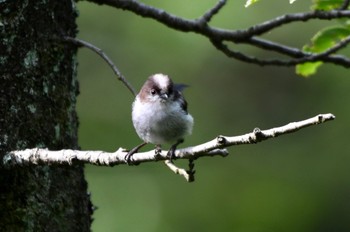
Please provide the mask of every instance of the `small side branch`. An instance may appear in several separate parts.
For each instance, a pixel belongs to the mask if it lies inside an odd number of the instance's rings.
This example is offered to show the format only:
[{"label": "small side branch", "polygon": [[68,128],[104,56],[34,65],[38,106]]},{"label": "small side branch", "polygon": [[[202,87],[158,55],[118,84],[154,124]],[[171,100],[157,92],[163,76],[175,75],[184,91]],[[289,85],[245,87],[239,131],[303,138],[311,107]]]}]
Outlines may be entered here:
[{"label": "small side branch", "polygon": [[[175,159],[187,159],[194,160],[201,157],[222,156],[224,157],[228,155],[228,151],[225,148],[236,145],[251,144],[257,143],[262,141],[282,135],[294,132],[306,127],[323,123],[335,119],[334,114],[321,114],[302,121],[289,123],[287,125],[266,130],[254,129],[253,132],[243,135],[230,137],[226,136],[220,136],[208,142],[198,145],[176,150],[175,155]],[[111,166],[121,164],[125,164],[125,156],[128,154],[126,149],[120,148],[115,152],[110,153],[102,151],[89,151],[69,150],[51,151],[47,149],[37,148],[30,149],[8,152],[3,158],[2,165],[9,167],[13,166],[34,165],[43,164],[47,165],[52,164],[61,164],[72,165],[77,162],[105,166]],[[162,151],[161,153],[157,153],[153,150],[147,152],[135,153],[132,158],[132,162],[136,164],[161,160],[167,160],[167,151]]]},{"label": "small side branch", "polygon": [[235,51],[229,48],[221,41],[217,41],[213,40],[212,43],[217,49],[223,52],[226,56],[231,57],[244,62],[249,63],[257,64],[263,66],[267,65],[284,66],[292,66],[303,63],[308,62],[320,61],[332,63],[342,65],[345,67],[350,67],[350,59],[343,56],[337,55],[331,55],[341,49],[346,47],[350,41],[350,35],[342,40],[332,47],[323,52],[319,53],[307,53],[295,48],[290,48],[286,46],[275,43],[271,43],[260,39],[252,38],[249,43],[251,43],[264,49],[277,51],[282,54],[287,54],[293,57],[298,57],[300,58],[284,59],[261,59],[241,53],[242,52]]},{"label": "small side branch", "polygon": [[172,161],[168,160],[166,160],[165,163],[166,166],[172,171],[176,174],[180,174],[179,175],[184,177],[185,178],[187,182],[193,182],[194,180],[194,175],[195,171],[193,169],[194,165],[193,160],[190,160],[189,163],[189,170],[181,169],[183,168],[178,168]]},{"label": "small side branch", "polygon": [[133,95],[134,96],[136,96],[136,92],[132,85],[129,83],[116,66],[112,61],[103,51],[103,50],[97,47],[92,44],[80,39],[69,37],[68,36],[64,37],[65,42],[66,41],[71,42],[81,47],[85,47],[93,51],[97,54],[104,60],[107,62],[107,63],[112,69],[115,74],[118,78],[129,90]]},{"label": "small side branch", "polygon": [[304,22],[308,21],[312,19],[326,20],[330,20],[338,18],[346,18],[350,17],[350,11],[344,10],[333,10],[329,11],[317,11],[297,13],[290,14],[286,14],[253,26],[245,30],[242,30],[242,33],[245,33],[249,35],[249,37],[254,36],[261,35],[270,31],[283,25],[288,24],[295,22]]},{"label": "small side branch", "polygon": [[210,22],[213,16],[219,12],[226,3],[226,0],[220,0],[213,8],[208,11],[200,18],[197,20],[202,24],[206,24]]},{"label": "small side branch", "polygon": [[344,0],[343,4],[339,7],[339,10],[345,10],[349,8],[350,0]]},{"label": "small side branch", "polygon": [[[256,37],[253,37],[246,41],[247,43],[265,50],[272,51],[288,56],[292,57],[297,59],[286,62],[284,60],[274,59],[262,61],[267,63],[267,65],[285,66],[289,66],[305,62],[305,59],[309,59],[314,56],[320,56],[316,53],[308,53],[296,48],[290,47],[279,43],[273,42]],[[331,55],[326,56],[323,56],[319,59],[324,62],[331,63],[342,66],[347,68],[350,67],[350,59],[344,56],[340,55],[335,55],[337,54]],[[341,46],[345,47],[350,41],[345,39],[345,43],[340,41]],[[336,44],[334,47],[339,47]],[[318,59],[314,59],[315,62]],[[260,64],[259,62],[255,64]],[[336,50],[340,50],[338,48]]]}]

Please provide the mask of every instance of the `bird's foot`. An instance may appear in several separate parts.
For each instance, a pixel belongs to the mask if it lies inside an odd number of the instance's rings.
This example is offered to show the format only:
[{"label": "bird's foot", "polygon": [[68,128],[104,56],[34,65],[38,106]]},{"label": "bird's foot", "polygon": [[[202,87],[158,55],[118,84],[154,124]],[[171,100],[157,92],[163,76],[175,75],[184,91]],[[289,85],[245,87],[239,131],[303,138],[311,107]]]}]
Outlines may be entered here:
[{"label": "bird's foot", "polygon": [[175,158],[175,152],[177,148],[178,145],[184,142],[184,141],[185,140],[181,139],[176,142],[178,143],[176,143],[170,147],[170,148],[167,154],[167,158],[171,161]]},{"label": "bird's foot", "polygon": [[129,165],[138,165],[139,163],[140,162],[135,162],[132,158],[133,155],[138,152],[138,150],[142,147],[148,143],[145,142],[135,147],[128,152],[124,158],[125,162]]}]

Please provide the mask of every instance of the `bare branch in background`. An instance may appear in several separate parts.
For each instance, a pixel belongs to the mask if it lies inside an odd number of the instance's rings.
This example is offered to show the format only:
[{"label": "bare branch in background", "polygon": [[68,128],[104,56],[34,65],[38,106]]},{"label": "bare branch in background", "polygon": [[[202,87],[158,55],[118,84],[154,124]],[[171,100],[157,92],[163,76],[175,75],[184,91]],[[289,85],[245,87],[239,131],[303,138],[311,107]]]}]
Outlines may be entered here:
[{"label": "bare branch in background", "polygon": [[[228,152],[225,148],[236,145],[253,144],[285,134],[292,133],[306,127],[323,123],[335,119],[335,116],[331,114],[321,114],[302,121],[289,123],[287,125],[266,130],[254,129],[253,132],[238,136],[229,137],[227,136],[219,136],[212,140],[202,144],[194,146],[176,150],[174,159],[190,159],[190,168],[186,176],[183,169],[178,168],[171,162],[166,163],[169,168],[176,173],[180,174],[186,178],[190,178],[193,173],[193,160],[203,157],[214,156],[227,156]],[[126,149],[120,148],[115,152],[110,153],[102,151],[89,151],[69,150],[51,151],[47,149],[37,148],[30,149],[8,152],[3,158],[2,165],[9,167],[14,166],[49,164],[61,164],[72,165],[77,162],[105,166],[112,166],[121,164],[125,164],[125,157],[128,153]],[[163,160],[167,160],[167,151],[158,152],[152,151],[136,153],[132,156],[131,164],[138,164],[148,162]]]},{"label": "bare branch in background", "polygon": [[[127,1],[123,0],[87,0],[95,3],[108,5],[120,9],[129,11],[143,17],[151,18],[175,30],[186,32],[193,32],[207,37],[215,46],[219,50],[229,57],[243,61],[260,65],[271,65],[288,66],[313,61],[321,61],[329,63],[333,63],[345,67],[350,67],[350,59],[341,55],[334,55],[335,52],[345,47],[350,41],[349,39],[343,40],[327,51],[319,54],[305,52],[298,48],[289,47],[285,45],[272,41],[263,39],[258,37],[286,24],[297,22],[303,22],[314,19],[323,20],[330,20],[350,17],[350,11],[346,10],[349,5],[349,0],[345,0],[342,7],[337,10],[325,11],[316,11],[290,14],[286,14],[242,30],[230,30],[212,27],[207,24],[212,18],[216,14],[220,11],[227,1],[221,0],[211,9],[204,13],[202,17],[192,20],[179,17],[171,14],[165,11],[134,0]],[[280,58],[272,59],[264,59],[253,57],[230,49],[224,44],[229,42],[236,44],[245,44],[271,51],[284,55],[293,59],[280,60]]]},{"label": "bare branch in background", "polygon": [[[333,63],[345,66],[346,67],[350,67],[350,60],[344,57],[338,56],[334,56],[330,55],[343,48],[350,42],[350,35],[332,47],[323,52],[319,53],[306,53],[305,51],[301,57],[299,51],[292,51],[295,52],[299,58],[292,59],[288,60],[278,59],[261,59],[243,54],[243,53],[235,51],[229,48],[224,44],[220,41],[212,41],[213,45],[219,50],[228,56],[248,63],[252,63],[264,66],[265,65],[288,66],[294,66],[294,65],[306,62],[321,61],[327,62],[330,58]],[[280,52],[287,53],[289,52],[289,48],[282,46],[280,46]],[[285,51],[281,51],[282,49]]]},{"label": "bare branch in background", "polygon": [[134,97],[136,96],[136,92],[132,85],[130,84],[122,74],[117,67],[107,55],[101,49],[97,47],[92,44],[80,39],[69,37],[67,36],[63,38],[66,41],[71,42],[79,46],[80,47],[85,47],[93,51],[98,54],[101,58],[105,60],[110,67],[111,67],[113,71],[121,82],[126,86],[133,95]]},{"label": "bare branch in background", "polygon": [[217,5],[213,7],[213,8],[208,11],[200,18],[198,20],[201,24],[205,24],[209,23],[213,16],[219,12],[226,3],[226,0],[221,0],[219,1],[218,1]]}]

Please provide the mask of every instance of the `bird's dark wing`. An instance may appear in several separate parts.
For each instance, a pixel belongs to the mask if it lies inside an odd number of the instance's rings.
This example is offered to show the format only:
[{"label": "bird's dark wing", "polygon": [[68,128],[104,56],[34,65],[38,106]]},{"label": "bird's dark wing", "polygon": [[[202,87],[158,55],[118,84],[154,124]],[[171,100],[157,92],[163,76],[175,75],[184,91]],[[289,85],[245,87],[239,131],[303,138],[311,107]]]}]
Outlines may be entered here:
[{"label": "bird's dark wing", "polygon": [[181,92],[186,88],[190,86],[189,85],[183,84],[174,84],[174,89]]},{"label": "bird's dark wing", "polygon": [[174,101],[178,101],[181,107],[186,113],[186,114],[188,113],[187,110],[187,106],[188,106],[187,102],[180,91],[175,89],[174,96]]}]

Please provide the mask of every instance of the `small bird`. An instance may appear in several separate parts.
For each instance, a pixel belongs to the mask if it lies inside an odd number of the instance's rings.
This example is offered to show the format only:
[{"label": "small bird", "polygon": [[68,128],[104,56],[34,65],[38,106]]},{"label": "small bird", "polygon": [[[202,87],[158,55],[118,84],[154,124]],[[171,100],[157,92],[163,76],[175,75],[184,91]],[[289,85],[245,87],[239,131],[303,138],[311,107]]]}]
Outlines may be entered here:
[{"label": "small bird", "polygon": [[158,151],[161,149],[161,145],[173,143],[167,155],[170,160],[173,158],[177,146],[184,141],[184,136],[191,134],[194,121],[192,116],[187,111],[187,103],[181,92],[186,85],[178,84],[174,84],[168,76],[163,74],[154,74],[148,78],[137,95],[132,106],[132,121],[135,129],[138,135],[144,142],[136,147],[129,151],[125,158],[126,162],[130,163],[132,155],[137,152],[140,148],[149,143],[155,144]]}]

